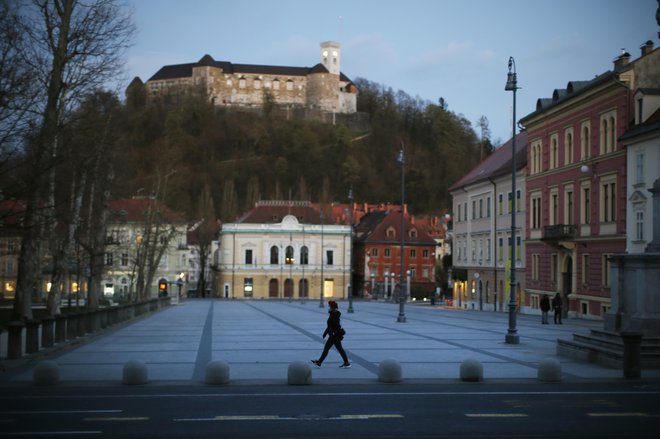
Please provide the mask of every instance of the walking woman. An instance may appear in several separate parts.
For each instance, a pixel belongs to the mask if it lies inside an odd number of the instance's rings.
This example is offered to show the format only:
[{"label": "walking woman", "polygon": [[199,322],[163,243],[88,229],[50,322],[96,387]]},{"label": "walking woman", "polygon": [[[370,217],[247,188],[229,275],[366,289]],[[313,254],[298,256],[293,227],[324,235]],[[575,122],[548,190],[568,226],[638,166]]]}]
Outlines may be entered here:
[{"label": "walking woman", "polygon": [[343,363],[339,368],[350,368],[351,365],[341,343],[345,333],[340,323],[340,318],[341,314],[338,308],[338,304],[334,301],[329,301],[329,316],[327,322],[327,326],[323,334],[323,338],[325,338],[327,334],[328,338],[325,344],[322,354],[318,360],[311,360],[311,362],[320,368],[322,364],[329,352],[330,348],[334,345],[337,350],[343,359]]}]

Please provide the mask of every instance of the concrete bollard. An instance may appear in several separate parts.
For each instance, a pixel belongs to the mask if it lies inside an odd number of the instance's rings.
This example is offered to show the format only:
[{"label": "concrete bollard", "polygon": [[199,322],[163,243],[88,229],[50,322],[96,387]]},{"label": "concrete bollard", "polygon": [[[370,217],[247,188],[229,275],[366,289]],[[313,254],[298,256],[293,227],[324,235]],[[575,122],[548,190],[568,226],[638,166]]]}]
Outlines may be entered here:
[{"label": "concrete bollard", "polygon": [[537,377],[539,381],[548,382],[558,382],[562,380],[562,376],[561,365],[559,361],[553,358],[551,358],[542,360],[539,364],[537,372]]},{"label": "concrete bollard", "polygon": [[385,383],[397,383],[402,381],[402,369],[400,363],[392,359],[387,359],[382,361],[379,365],[378,370],[378,381]]},{"label": "concrete bollard", "polygon": [[205,383],[215,385],[221,385],[229,383],[230,379],[230,367],[225,361],[216,360],[208,363],[206,367],[205,374]]},{"label": "concrete bollard", "polygon": [[142,385],[148,383],[148,371],[147,367],[145,363],[139,360],[130,360],[125,364],[123,368],[122,383],[128,385]]},{"label": "concrete bollard", "polygon": [[460,377],[461,381],[476,382],[483,381],[483,368],[482,364],[478,361],[474,359],[467,359],[461,364],[460,369]]},{"label": "concrete bollard", "polygon": [[312,372],[311,368],[307,363],[300,361],[295,361],[289,365],[288,370],[288,385],[308,385],[312,383]]},{"label": "concrete bollard", "polygon": [[33,372],[33,377],[35,385],[42,386],[47,386],[59,384],[60,380],[59,366],[56,362],[49,360],[38,363]]}]

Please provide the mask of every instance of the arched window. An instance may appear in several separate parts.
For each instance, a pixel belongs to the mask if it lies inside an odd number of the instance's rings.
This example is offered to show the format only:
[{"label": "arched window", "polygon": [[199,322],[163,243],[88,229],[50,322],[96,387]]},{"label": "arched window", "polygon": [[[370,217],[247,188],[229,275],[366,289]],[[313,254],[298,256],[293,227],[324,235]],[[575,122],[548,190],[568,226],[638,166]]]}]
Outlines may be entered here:
[{"label": "arched window", "polygon": [[601,123],[601,144],[600,149],[602,155],[608,151],[607,145],[609,128],[608,130],[608,123],[607,119],[603,119]]},{"label": "arched window", "polygon": [[412,238],[416,238],[417,236],[417,230],[415,229],[411,229],[409,232],[409,236]]},{"label": "arched window", "polygon": [[279,264],[279,250],[277,246],[272,246],[270,250],[270,264],[276,265]]},{"label": "arched window", "polygon": [[553,169],[557,167],[558,165],[558,151],[557,140],[558,139],[554,138],[551,140],[551,144],[550,155],[551,153],[550,162],[550,168]]},{"label": "arched window", "polygon": [[395,228],[389,227],[386,232],[386,236],[389,238],[395,238],[396,236],[396,231],[393,229]]},{"label": "arched window", "polygon": [[286,90],[290,90],[289,91],[293,90],[294,82],[290,79],[286,81]]},{"label": "arched window", "polygon": [[573,161],[573,137],[571,132],[568,132],[565,137],[565,147],[564,156],[565,154],[564,160],[564,164],[571,164]]},{"label": "arched window", "polygon": [[590,136],[589,129],[586,125],[582,130],[581,145],[581,159],[586,159],[590,157]]},{"label": "arched window", "polygon": [[280,88],[280,82],[277,78],[273,80],[272,85],[273,90],[279,90]]},{"label": "arched window", "polygon": [[307,246],[303,246],[300,251],[300,264],[303,265],[308,265],[309,263],[308,258],[309,260],[309,251]]},{"label": "arched window", "polygon": [[242,78],[239,78],[239,88],[243,89],[244,88],[246,87],[246,79],[244,77],[240,77]]},{"label": "arched window", "polygon": [[285,264],[289,265],[294,263],[294,250],[292,246],[287,246],[285,250]]}]

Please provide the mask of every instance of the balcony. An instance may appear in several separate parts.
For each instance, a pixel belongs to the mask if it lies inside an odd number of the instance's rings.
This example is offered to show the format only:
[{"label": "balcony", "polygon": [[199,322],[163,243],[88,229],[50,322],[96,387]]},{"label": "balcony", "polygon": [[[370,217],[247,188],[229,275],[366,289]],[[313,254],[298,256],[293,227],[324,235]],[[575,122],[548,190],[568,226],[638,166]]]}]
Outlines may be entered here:
[{"label": "balcony", "polygon": [[571,240],[575,239],[577,235],[577,229],[576,225],[570,224],[561,224],[555,225],[545,226],[543,230],[543,235],[542,240],[548,241]]}]

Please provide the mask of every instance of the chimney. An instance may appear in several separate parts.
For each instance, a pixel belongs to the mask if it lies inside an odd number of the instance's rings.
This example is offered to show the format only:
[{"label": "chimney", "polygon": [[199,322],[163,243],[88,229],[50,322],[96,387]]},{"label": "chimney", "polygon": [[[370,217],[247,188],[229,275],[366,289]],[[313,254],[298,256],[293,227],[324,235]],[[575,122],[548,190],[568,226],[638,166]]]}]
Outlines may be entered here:
[{"label": "chimney", "polygon": [[652,40],[647,40],[640,48],[642,57],[652,52],[653,50],[653,44]]},{"label": "chimney", "polygon": [[622,48],[622,53],[619,57],[614,60],[614,69],[617,70],[625,66],[629,63],[630,58],[630,54],[623,49]]}]

